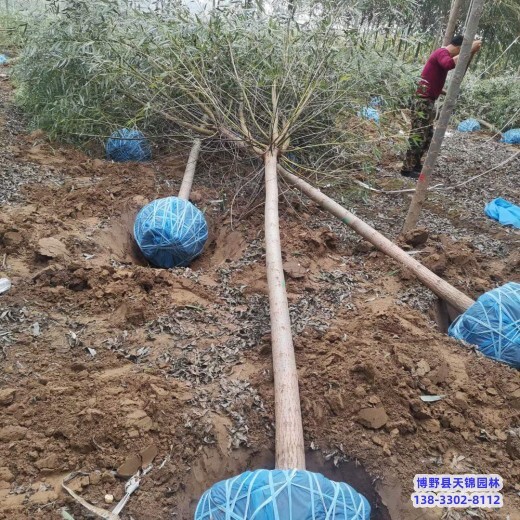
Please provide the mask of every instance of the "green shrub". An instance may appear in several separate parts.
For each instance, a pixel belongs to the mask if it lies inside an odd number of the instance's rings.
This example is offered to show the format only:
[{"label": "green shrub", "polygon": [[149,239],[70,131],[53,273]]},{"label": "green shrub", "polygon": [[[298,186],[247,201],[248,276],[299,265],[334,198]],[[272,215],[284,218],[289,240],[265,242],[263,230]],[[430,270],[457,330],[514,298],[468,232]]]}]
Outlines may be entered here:
[{"label": "green shrub", "polygon": [[16,54],[23,45],[27,34],[28,25],[26,17],[16,12],[0,12],[0,53],[11,55]]},{"label": "green shrub", "polygon": [[78,141],[95,136],[102,136],[119,125],[131,125],[139,113],[140,108],[127,98],[123,99],[115,74],[121,64],[121,49],[112,41],[119,35],[132,38],[131,34],[125,33],[124,19],[118,9],[110,2],[68,2],[73,5],[58,16],[42,16],[39,21],[35,22],[14,70],[13,78],[16,86],[16,100],[29,116],[33,126],[47,131],[51,136],[72,141]]},{"label": "green shrub", "polygon": [[[368,167],[377,162],[379,148],[388,128],[384,117],[380,127],[359,120],[356,114],[372,95],[383,96],[388,114],[404,105],[415,89],[416,70],[392,55],[359,48],[350,35],[334,28],[330,18],[317,18],[302,28],[291,26],[282,18],[236,12],[217,13],[210,17],[197,17],[180,7],[166,16],[123,10],[110,0],[72,0],[59,17],[43,19],[29,37],[15,70],[18,101],[32,119],[32,124],[66,140],[82,140],[94,136],[105,136],[116,127],[137,125],[149,136],[178,135],[185,139],[200,129],[205,115],[214,129],[224,125],[245,138],[244,125],[251,131],[250,140],[261,148],[268,145],[276,111],[281,127],[289,123],[290,144],[288,151],[293,153],[299,165],[313,171]],[[273,105],[273,87],[277,92],[276,110]]]},{"label": "green shrub", "polygon": [[462,119],[469,117],[485,120],[500,129],[520,128],[520,76],[511,73],[510,75],[504,75],[482,80],[476,75],[469,75],[463,88],[457,111],[458,117]]}]

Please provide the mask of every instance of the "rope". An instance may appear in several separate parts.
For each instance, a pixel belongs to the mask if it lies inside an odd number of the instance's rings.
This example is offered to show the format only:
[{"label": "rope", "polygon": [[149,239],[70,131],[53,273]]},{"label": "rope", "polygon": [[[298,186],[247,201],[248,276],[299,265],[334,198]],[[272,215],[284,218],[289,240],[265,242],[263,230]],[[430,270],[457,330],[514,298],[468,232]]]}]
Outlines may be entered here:
[{"label": "rope", "polygon": [[472,12],[474,0],[471,0],[467,13],[466,18],[464,24],[464,31],[465,33],[466,29],[471,12]]},{"label": "rope", "polygon": [[517,43],[517,42],[520,38],[520,36],[518,36],[513,41],[492,63],[477,76],[477,80],[478,79],[484,74],[501,58],[513,45]]},{"label": "rope", "polygon": [[513,115],[506,123],[502,128],[487,140],[485,141],[486,143],[490,141],[494,140],[495,137],[502,134],[503,130],[513,121],[520,112],[520,108],[516,110]]},{"label": "rope", "polygon": [[517,157],[519,154],[520,156],[520,151],[514,154],[510,157],[501,163],[491,168],[484,172],[472,177],[469,179],[460,183],[450,187],[440,188],[445,190],[454,189],[467,184],[472,181],[482,176],[503,166],[507,164]]},{"label": "rope", "polygon": [[[470,183],[474,180],[487,174],[504,166],[514,160],[518,156],[520,155],[520,150],[499,164],[491,168],[460,183],[453,186],[448,186],[444,187],[441,183],[428,188],[428,191],[445,190],[452,190]],[[416,191],[415,188],[398,190],[391,190],[387,191],[374,188],[363,182],[355,179],[351,179],[354,183],[368,190],[382,194],[389,195],[389,194],[412,193]]]}]

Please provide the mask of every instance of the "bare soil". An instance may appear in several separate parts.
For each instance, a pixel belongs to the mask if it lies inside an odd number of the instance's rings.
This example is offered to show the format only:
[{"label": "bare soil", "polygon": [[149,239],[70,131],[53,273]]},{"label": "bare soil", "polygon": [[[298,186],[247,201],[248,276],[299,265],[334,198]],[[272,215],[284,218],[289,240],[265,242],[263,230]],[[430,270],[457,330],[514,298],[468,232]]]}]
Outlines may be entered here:
[{"label": "bare soil", "polygon": [[[203,152],[192,197],[210,221],[211,235],[205,254],[188,269],[160,270],[149,267],[135,248],[131,235],[135,214],[148,200],[176,193],[187,156],[183,153],[146,164],[114,164],[50,142],[42,132],[29,133],[11,105],[9,82],[1,82],[0,183],[3,204],[0,219],[0,276],[10,277],[13,287],[0,297],[0,519],[60,519],[63,507],[77,520],[93,516],[61,490],[62,479],[71,472],[81,472],[70,486],[92,504],[109,509],[104,496],[123,497],[126,478],[153,458],[153,466],[122,512],[121,519],[190,519],[200,494],[215,482],[251,468],[273,467],[274,438],[273,389],[262,226],[261,173],[245,161],[221,178],[227,163]],[[520,519],[520,451],[515,433],[520,431],[520,374],[437,331],[433,314],[434,297],[401,268],[309,202],[287,188],[282,199],[281,232],[300,383],[309,468],[352,484],[372,501],[374,518],[398,520],[452,518]],[[517,233],[485,218],[482,207],[495,195],[519,201],[518,160],[453,192],[436,192],[429,200],[423,223],[430,231],[427,241],[414,249],[417,258],[472,297],[511,280],[520,281]],[[410,499],[415,473],[473,473],[499,473],[504,479],[505,507],[501,510],[413,510]],[[449,136],[437,174],[445,184],[459,182],[504,160],[513,150],[484,136]],[[385,195],[355,189],[331,193],[392,238],[398,235],[410,195]],[[388,158],[378,173],[363,179],[384,190],[414,186],[400,179],[394,158]],[[436,403],[423,403],[420,395],[443,395]]]}]

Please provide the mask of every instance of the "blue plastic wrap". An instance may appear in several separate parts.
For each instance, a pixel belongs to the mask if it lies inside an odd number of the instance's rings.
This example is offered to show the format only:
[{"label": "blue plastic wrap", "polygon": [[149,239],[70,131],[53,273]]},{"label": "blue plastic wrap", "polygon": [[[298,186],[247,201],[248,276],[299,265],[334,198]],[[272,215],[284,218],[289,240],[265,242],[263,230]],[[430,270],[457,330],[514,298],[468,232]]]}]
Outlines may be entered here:
[{"label": "blue plastic wrap", "polygon": [[176,197],[168,197],[153,201],[142,208],[136,218],[134,226],[134,236],[137,243],[144,256],[155,266],[165,268],[188,266],[192,260],[199,256],[203,249],[208,236],[208,227],[203,213],[190,202]]},{"label": "blue plastic wrap", "polygon": [[467,342],[476,345],[482,353],[491,358],[508,364],[520,369],[520,283],[511,282],[487,292],[483,295],[463,314],[451,325],[448,332],[450,336]]},{"label": "blue plastic wrap", "polygon": [[509,225],[520,229],[520,207],[502,198],[496,198],[485,206],[485,214],[489,217],[499,222],[503,225]]},{"label": "blue plastic wrap", "polygon": [[515,128],[517,129],[512,129],[507,131],[502,134],[501,142],[503,142],[509,144],[520,144],[520,128]]},{"label": "blue plastic wrap", "polygon": [[457,130],[461,132],[472,132],[479,131],[481,128],[479,121],[470,118],[460,122],[458,126]]},{"label": "blue plastic wrap", "polygon": [[112,133],[106,144],[106,153],[109,160],[120,162],[134,161],[139,162],[147,161],[151,159],[151,149],[149,143],[140,131],[123,128]]},{"label": "blue plastic wrap", "polygon": [[195,520],[344,520],[370,520],[370,506],[367,499],[347,484],[334,482],[320,474],[298,470],[267,470],[263,469],[245,473],[217,483],[204,493],[198,504],[195,515]]},{"label": "blue plastic wrap", "polygon": [[8,61],[8,57],[6,55],[2,54],[0,54],[0,65],[3,65],[7,63]]},{"label": "blue plastic wrap", "polygon": [[379,124],[380,118],[379,112],[375,108],[369,107],[364,107],[358,112],[358,116],[363,118],[364,119],[371,120]]},{"label": "blue plastic wrap", "polygon": [[372,96],[369,103],[370,107],[375,108],[379,108],[383,106],[384,102],[383,98],[381,96],[375,95],[377,96]]}]

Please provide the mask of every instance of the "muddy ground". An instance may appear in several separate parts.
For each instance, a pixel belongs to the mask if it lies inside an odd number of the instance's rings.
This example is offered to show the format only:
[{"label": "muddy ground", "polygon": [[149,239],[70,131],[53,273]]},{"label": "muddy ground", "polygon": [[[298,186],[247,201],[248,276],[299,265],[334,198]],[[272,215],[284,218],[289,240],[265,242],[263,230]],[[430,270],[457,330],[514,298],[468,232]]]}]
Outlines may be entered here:
[{"label": "muddy ground", "polygon": [[[159,270],[148,267],[135,249],[130,235],[135,214],[144,203],[178,190],[186,158],[184,152],[143,165],[113,164],[64,146],[50,142],[42,132],[29,132],[11,104],[11,87],[6,79],[1,82],[0,131],[0,276],[10,277],[13,289],[0,296],[0,519],[59,519],[64,507],[76,520],[94,517],[61,490],[62,479],[71,472],[81,472],[69,486],[90,502],[106,509],[105,495],[122,498],[126,478],[151,461],[154,465],[122,512],[121,519],[190,519],[199,495],[214,482],[253,467],[272,467],[274,446],[273,389],[262,226],[261,171],[248,161],[224,167],[214,152],[202,152],[193,199],[207,214],[212,233],[205,253],[189,269]],[[490,360],[439,332],[433,318],[434,297],[404,270],[311,203],[287,188],[281,200],[281,232],[300,383],[309,468],[354,485],[372,501],[374,519],[520,519],[520,379],[517,371]],[[436,190],[430,197],[422,222],[431,232],[426,243],[413,247],[413,255],[474,299],[487,290],[511,280],[519,281],[519,234],[484,217],[483,205],[497,195],[519,202],[519,158],[455,190]],[[413,510],[410,499],[415,473],[470,473],[499,473],[504,479],[505,507],[501,510]],[[454,133],[446,139],[437,177],[444,187],[460,183],[507,159],[516,151],[485,134],[465,135]],[[410,194],[379,194],[356,186],[330,193],[391,238],[398,235]],[[378,190],[413,188],[413,183],[399,178],[396,157],[386,157],[379,171],[362,179]],[[420,395],[443,395],[436,403],[423,403]]]}]

